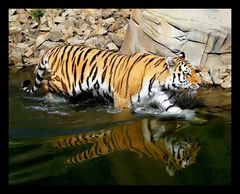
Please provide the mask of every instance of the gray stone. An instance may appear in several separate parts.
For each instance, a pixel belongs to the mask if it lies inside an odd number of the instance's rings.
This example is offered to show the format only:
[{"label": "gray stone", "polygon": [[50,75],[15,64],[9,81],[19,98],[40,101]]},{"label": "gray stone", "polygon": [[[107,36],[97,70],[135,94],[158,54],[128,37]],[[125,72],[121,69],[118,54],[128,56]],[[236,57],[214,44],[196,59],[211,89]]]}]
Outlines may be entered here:
[{"label": "gray stone", "polygon": [[105,46],[109,49],[107,50],[114,51],[118,51],[119,50],[117,46],[112,42],[108,44]]},{"label": "gray stone", "polygon": [[9,34],[15,34],[19,32],[21,32],[22,28],[17,26],[11,26],[13,27],[9,27]]},{"label": "gray stone", "polygon": [[57,23],[61,23],[65,22],[65,17],[63,17],[57,16],[56,18],[55,16],[54,22]]},{"label": "gray stone", "polygon": [[38,22],[34,22],[33,25],[32,23],[30,27],[34,29],[36,29],[38,26]]},{"label": "gray stone", "polygon": [[108,19],[104,20],[102,26],[104,26],[106,28],[110,27],[109,26],[114,24],[116,20],[113,18],[106,18]]},{"label": "gray stone", "polygon": [[25,58],[25,64],[26,66],[37,65],[39,61],[39,58]]},{"label": "gray stone", "polygon": [[223,88],[231,88],[231,75],[230,75],[226,77],[221,85]]},{"label": "gray stone", "polygon": [[[162,56],[175,56],[173,50],[177,49],[185,52],[187,58],[192,64],[197,66],[200,65],[209,68],[211,80],[207,75],[204,79],[210,84],[212,79],[215,84],[223,84],[223,79],[225,79],[231,71],[231,9],[174,9],[134,9],[130,12],[132,13],[125,36],[123,31],[124,40],[119,53],[128,54],[132,54],[139,51],[153,53]],[[216,72],[220,72],[216,76]]]},{"label": "gray stone", "polygon": [[67,38],[67,43],[71,44],[72,45],[78,44],[77,45],[83,44],[87,41],[78,38],[76,37],[72,37],[68,39]]},{"label": "gray stone", "polygon": [[19,16],[17,15],[13,15],[9,16],[9,22],[16,22],[16,20],[17,20]]},{"label": "gray stone", "polygon": [[213,82],[211,78],[211,77],[208,72],[204,72],[206,73],[203,73],[203,77],[202,78],[204,84],[213,84]]},{"label": "gray stone", "polygon": [[105,19],[110,17],[113,13],[113,11],[108,9],[104,9],[102,12],[102,18]]},{"label": "gray stone", "polygon": [[109,33],[110,36],[112,40],[116,45],[120,47],[122,44],[123,40],[120,39],[117,35],[113,33]]},{"label": "gray stone", "polygon": [[29,57],[33,54],[33,51],[29,48],[28,47],[27,52],[24,53],[24,56]]},{"label": "gray stone", "polygon": [[47,40],[48,40],[49,36],[48,34],[41,34],[43,35],[39,35],[36,40],[36,47],[38,47],[44,42]]},{"label": "gray stone", "polygon": [[88,39],[87,39],[85,43],[86,47],[87,46],[95,47],[98,41],[98,38],[96,37],[92,37]]},{"label": "gray stone", "polygon": [[102,35],[107,33],[107,30],[103,28],[100,28],[97,33],[97,34]]},{"label": "gray stone", "polygon": [[47,19],[45,15],[43,15],[40,19],[40,21],[41,25],[45,24],[47,21]]},{"label": "gray stone", "polygon": [[49,34],[49,39],[54,42],[61,40],[63,40],[63,36],[62,32],[58,31],[51,31]]},{"label": "gray stone", "polygon": [[16,13],[16,9],[9,9],[9,15],[11,16],[15,14]]},{"label": "gray stone", "polygon": [[42,26],[40,29],[40,31],[45,32],[49,32],[51,29],[51,27]]},{"label": "gray stone", "polygon": [[25,49],[29,47],[28,44],[24,43],[19,43],[15,46],[21,49]]},{"label": "gray stone", "polygon": [[223,82],[223,80],[218,77],[218,72],[216,72],[212,75],[212,79],[215,84],[222,84]]},{"label": "gray stone", "polygon": [[24,64],[22,63],[17,63],[15,66],[16,69],[22,69],[24,66]]},{"label": "gray stone", "polygon": [[16,64],[24,62],[22,60],[22,54],[20,48],[17,48],[13,49],[9,56],[9,64]]},{"label": "gray stone", "polygon": [[45,41],[38,49],[45,50],[43,49],[47,49],[60,45],[58,42]]}]

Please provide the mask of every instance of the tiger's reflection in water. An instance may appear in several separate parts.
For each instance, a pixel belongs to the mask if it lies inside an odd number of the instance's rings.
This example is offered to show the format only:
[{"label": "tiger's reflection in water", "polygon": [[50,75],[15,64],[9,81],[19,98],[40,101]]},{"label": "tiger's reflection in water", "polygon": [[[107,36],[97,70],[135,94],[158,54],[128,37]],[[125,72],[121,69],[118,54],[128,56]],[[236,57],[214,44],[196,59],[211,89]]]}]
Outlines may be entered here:
[{"label": "tiger's reflection in water", "polygon": [[172,121],[164,122],[157,118],[147,118],[128,124],[115,126],[109,129],[96,131],[97,132],[86,133],[68,136],[57,137],[53,142],[54,147],[61,148],[76,146],[89,143],[90,147],[65,161],[65,164],[71,164],[85,161],[124,150],[132,151],[142,156],[146,156],[155,159],[161,160],[164,164],[169,175],[173,177],[176,170],[184,169],[195,162],[200,147],[196,139],[188,135],[181,133],[181,131],[184,127],[184,121]]}]

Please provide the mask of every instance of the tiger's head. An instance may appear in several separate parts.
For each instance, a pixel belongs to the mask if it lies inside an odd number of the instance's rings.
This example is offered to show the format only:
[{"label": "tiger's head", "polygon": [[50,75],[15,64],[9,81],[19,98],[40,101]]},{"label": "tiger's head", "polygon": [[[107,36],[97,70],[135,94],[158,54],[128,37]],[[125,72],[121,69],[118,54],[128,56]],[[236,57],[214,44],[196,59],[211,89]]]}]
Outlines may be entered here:
[{"label": "tiger's head", "polygon": [[170,75],[168,80],[169,81],[165,83],[165,87],[175,91],[180,90],[187,90],[191,93],[195,93],[196,91],[202,84],[201,70],[197,68],[194,67],[185,57],[185,53],[183,52],[179,52],[177,53],[178,57],[172,57],[170,56],[166,58],[166,62],[168,66],[167,68],[168,68]]},{"label": "tiger's head", "polygon": [[175,137],[171,137],[167,138],[166,142],[166,146],[168,150],[168,155],[166,169],[170,176],[174,176],[175,171],[178,170],[186,168],[192,164],[196,162],[196,158],[198,154],[199,148],[200,150],[199,143],[195,140],[193,140],[191,136],[187,136],[187,137],[179,139]]}]

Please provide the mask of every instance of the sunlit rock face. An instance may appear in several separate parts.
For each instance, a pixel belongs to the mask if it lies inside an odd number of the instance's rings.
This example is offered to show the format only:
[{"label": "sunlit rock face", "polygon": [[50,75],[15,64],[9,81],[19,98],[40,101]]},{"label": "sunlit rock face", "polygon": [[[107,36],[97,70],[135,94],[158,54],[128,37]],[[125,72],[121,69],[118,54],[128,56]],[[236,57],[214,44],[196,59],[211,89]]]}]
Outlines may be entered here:
[{"label": "sunlit rock face", "polygon": [[123,44],[121,48],[120,52],[126,54],[131,54],[135,52],[140,51],[166,56],[170,55],[174,55],[174,49],[183,50],[186,54],[186,56],[193,65],[206,67],[209,71],[204,76],[204,81],[209,84],[218,84],[225,88],[231,88],[231,9],[140,9],[133,9],[131,14],[132,14],[125,37]]}]

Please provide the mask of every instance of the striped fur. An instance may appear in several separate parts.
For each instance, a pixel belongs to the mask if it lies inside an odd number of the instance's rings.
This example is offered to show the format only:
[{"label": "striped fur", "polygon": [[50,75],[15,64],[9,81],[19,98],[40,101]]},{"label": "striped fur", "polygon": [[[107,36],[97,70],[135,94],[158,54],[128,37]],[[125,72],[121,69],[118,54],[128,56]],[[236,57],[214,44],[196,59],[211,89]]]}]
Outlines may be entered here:
[{"label": "striped fur", "polygon": [[[197,69],[196,69],[185,59],[185,55],[182,51],[178,57],[163,57],[155,55],[143,53],[136,53],[129,56],[89,47],[85,46],[69,45],[64,45],[49,49],[42,57],[40,61],[34,86],[30,89],[27,87],[30,83],[29,79],[23,82],[23,90],[29,93],[35,93],[42,84],[45,92],[54,92],[69,96],[75,96],[87,92],[91,92],[94,96],[98,96],[104,99],[113,99],[115,108],[125,108],[144,107],[147,105],[152,105],[164,111],[175,112],[181,111],[175,99],[174,91],[185,90],[192,92],[197,90],[202,81]],[[45,71],[50,72],[50,80],[43,80]]]},{"label": "striped fur", "polygon": [[[61,148],[71,147],[86,144],[90,144],[89,148],[81,152],[69,159],[65,161],[65,164],[71,164],[86,161],[103,156],[126,150],[129,151],[134,152],[141,156],[145,156],[162,161],[165,165],[169,175],[173,176],[175,171],[181,169],[185,168],[194,163],[199,149],[197,141],[193,141],[192,139],[174,135],[174,130],[179,129],[176,122],[169,123],[163,123],[156,119],[142,119],[144,120],[125,125],[118,125],[111,129],[94,132],[85,134],[81,134],[56,138],[53,142],[54,147]],[[169,131],[173,131],[170,134]]]}]

